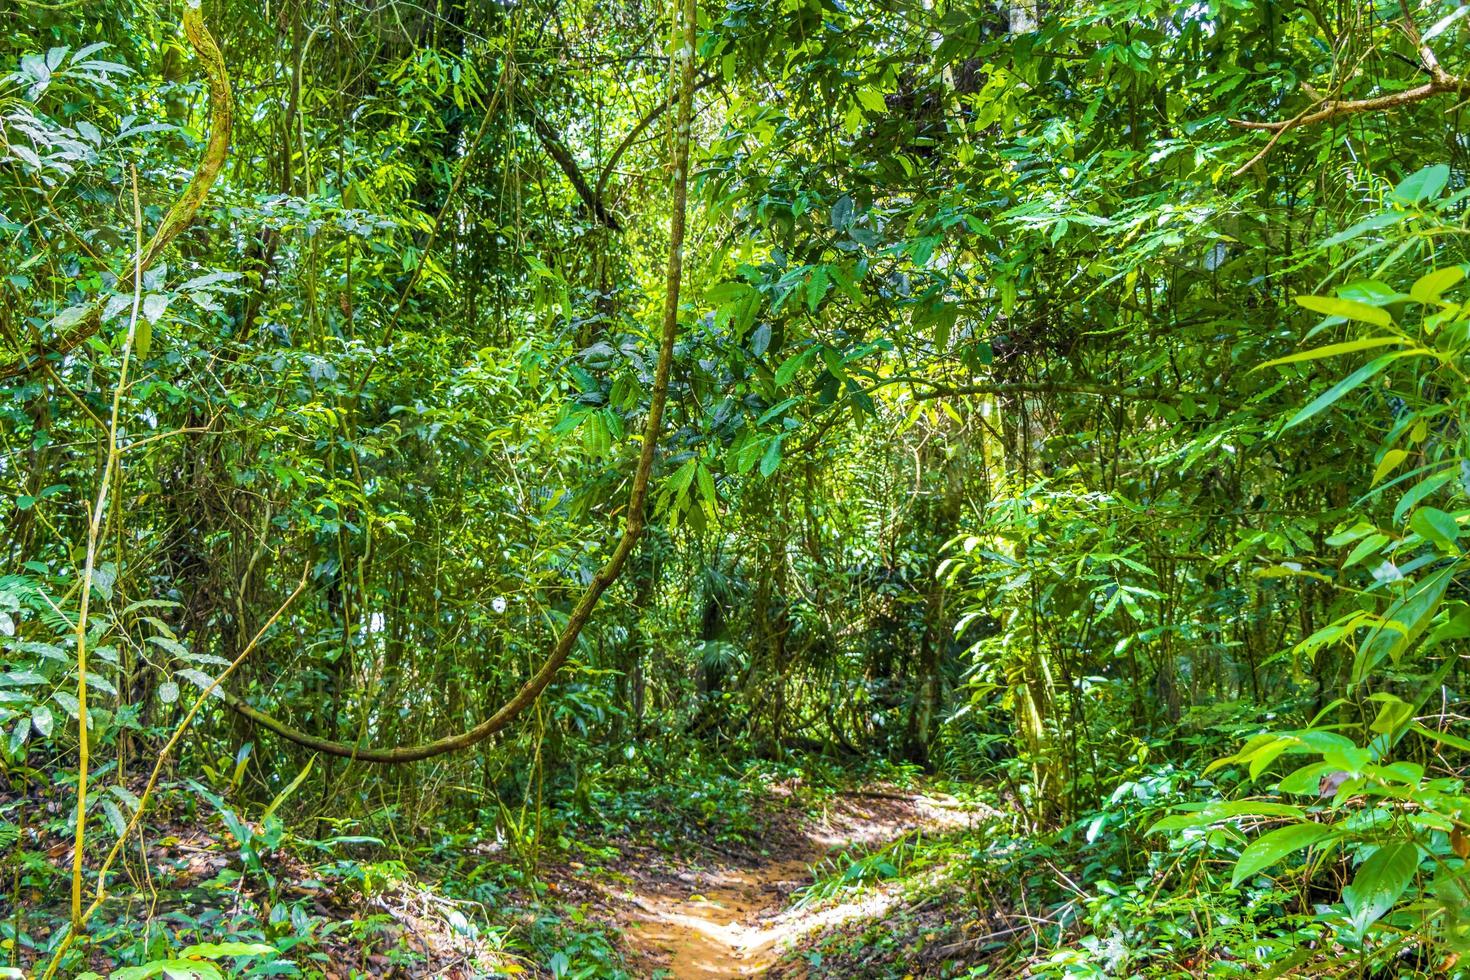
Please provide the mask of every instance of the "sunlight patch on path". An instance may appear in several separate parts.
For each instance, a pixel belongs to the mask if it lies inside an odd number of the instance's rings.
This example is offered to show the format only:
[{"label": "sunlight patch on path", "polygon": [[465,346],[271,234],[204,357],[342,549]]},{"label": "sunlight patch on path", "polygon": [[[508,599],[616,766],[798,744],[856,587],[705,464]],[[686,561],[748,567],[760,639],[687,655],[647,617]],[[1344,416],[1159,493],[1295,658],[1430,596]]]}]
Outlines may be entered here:
[{"label": "sunlight patch on path", "polygon": [[775,964],[784,948],[805,933],[862,918],[882,917],[899,899],[899,890],[877,887],[848,902],[818,909],[786,908],[791,893],[812,882],[811,865],[828,853],[851,846],[875,847],[917,828],[957,828],[968,823],[968,814],[917,796],[905,819],[847,814],[837,823],[813,828],[809,833],[810,850],[801,858],[781,858],[749,869],[729,868],[698,874],[687,874],[620,895],[630,908],[625,938],[631,949],[657,963],[669,978],[735,978],[759,975]]}]

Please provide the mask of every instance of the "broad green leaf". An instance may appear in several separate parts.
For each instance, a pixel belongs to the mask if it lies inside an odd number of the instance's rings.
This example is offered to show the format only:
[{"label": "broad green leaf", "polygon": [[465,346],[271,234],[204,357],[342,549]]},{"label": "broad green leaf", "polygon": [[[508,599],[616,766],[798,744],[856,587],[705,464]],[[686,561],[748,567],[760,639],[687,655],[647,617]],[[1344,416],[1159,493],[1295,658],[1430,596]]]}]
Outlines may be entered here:
[{"label": "broad green leaf", "polygon": [[1391,449],[1385,453],[1375,470],[1370,486],[1375,486],[1402,463],[1408,456],[1408,452],[1400,449]]},{"label": "broad green leaf", "polygon": [[1318,796],[1320,792],[1321,781],[1323,777],[1336,770],[1330,763],[1316,762],[1304,766],[1283,777],[1277,785],[1277,791],[1284,794]]},{"label": "broad green leaf", "polygon": [[18,686],[41,685],[49,683],[48,678],[29,670],[17,670],[0,673],[0,686]]},{"label": "broad green leaf", "polygon": [[854,212],[854,204],[852,199],[848,194],[843,194],[834,203],[830,212],[830,224],[833,229],[838,231],[845,230],[851,223]]},{"label": "broad green leaf", "polygon": [[1437,302],[1444,291],[1459,283],[1465,276],[1463,269],[1458,266],[1450,266],[1429,272],[1415,281],[1409,292],[1410,297],[1418,302],[1427,304]]},{"label": "broad green leaf", "polygon": [[155,977],[164,977],[168,980],[223,980],[223,976],[218,967],[202,960],[169,959],[164,961],[154,961],[140,966],[123,968],[110,974],[109,980],[148,980]]},{"label": "broad green leaf", "polygon": [[116,802],[109,798],[103,797],[98,799],[98,804],[102,808],[114,835],[120,838],[126,832],[127,822]]},{"label": "broad green leaf", "polygon": [[771,439],[760,461],[759,468],[760,474],[764,477],[769,477],[780,465],[782,443],[785,437],[785,432]]},{"label": "broad green leaf", "polygon": [[1452,550],[1460,534],[1459,525],[1451,515],[1434,507],[1425,506],[1416,509],[1410,522],[1410,527],[1422,537],[1435,543],[1445,550]]},{"label": "broad green leaf", "polygon": [[1309,822],[1282,827],[1264,834],[1252,841],[1243,851],[1234,868],[1231,885],[1235,886],[1291,854],[1309,847],[1334,834],[1334,829],[1326,825]]},{"label": "broad green leaf", "polygon": [[1446,469],[1424,478],[1403,495],[1395,506],[1393,517],[1395,522],[1402,522],[1406,514],[1449,482],[1454,476],[1454,470]]},{"label": "broad green leaf", "polygon": [[811,357],[815,348],[789,356],[775,371],[775,384],[779,387],[783,387],[791,381]]},{"label": "broad green leaf", "polygon": [[1391,604],[1384,614],[1383,620],[1361,644],[1355,657],[1352,674],[1352,684],[1357,685],[1364,681],[1370,671],[1385,659],[1397,659],[1412,641],[1427,628],[1439,606],[1456,569],[1451,566],[1439,570],[1415,585],[1408,593]]},{"label": "broad green leaf", "polygon": [[271,954],[276,952],[274,947],[261,943],[233,942],[223,942],[221,943],[204,943],[192,945],[180,951],[179,957],[183,959],[197,958],[206,959],[218,959],[224,957]]},{"label": "broad green leaf", "polygon": [[155,323],[161,318],[168,308],[170,298],[167,294],[155,293],[149,293],[144,298],[142,304],[142,312],[148,323]]},{"label": "broad green leaf", "polygon": [[1419,864],[1418,846],[1410,842],[1397,842],[1381,846],[1360,866],[1351,884],[1344,888],[1343,898],[1358,934],[1362,935],[1370,925],[1392,909],[1413,879]]},{"label": "broad green leaf", "polygon": [[1425,167],[1406,178],[1394,188],[1394,196],[1406,203],[1415,204],[1426,199],[1437,197],[1446,185],[1450,175],[1450,167],[1446,164],[1441,163]]},{"label": "broad green leaf", "polygon": [[1412,719],[1414,712],[1413,705],[1396,698],[1384,701],[1374,721],[1370,725],[1370,730],[1376,733],[1385,734],[1395,732],[1408,721]]},{"label": "broad green leaf", "polygon": [[731,281],[715,283],[705,293],[705,302],[713,306],[725,306],[744,298],[756,290],[747,283]]}]

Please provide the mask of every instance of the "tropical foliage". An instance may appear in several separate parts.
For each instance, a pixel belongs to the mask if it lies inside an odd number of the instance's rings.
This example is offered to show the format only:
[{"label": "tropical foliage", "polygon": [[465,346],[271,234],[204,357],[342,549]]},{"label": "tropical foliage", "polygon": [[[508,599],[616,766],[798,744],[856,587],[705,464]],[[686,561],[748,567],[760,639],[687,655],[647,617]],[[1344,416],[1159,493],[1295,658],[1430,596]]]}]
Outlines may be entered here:
[{"label": "tropical foliage", "polygon": [[[828,867],[809,896],[922,871],[936,901],[1001,917],[945,955],[952,975],[1363,975],[1453,973],[1470,945],[1470,738],[1464,711],[1470,497],[1469,8],[1458,0],[1253,0],[546,2],[16,0],[0,32],[0,547],[0,939],[11,970],[53,976],[323,975],[343,947],[377,951],[370,927],[320,916],[292,881],[314,875],[366,898],[432,873],[486,910],[460,934],[495,938],[514,968],[605,977],[630,969],[613,936],[561,914],[536,877],[544,859],[617,832],[749,834],[754,784],[779,777],[817,786],[908,765],[991,807],[983,826]],[[214,826],[231,858],[209,887],[160,892],[149,880],[151,846]],[[503,915],[518,888],[541,904],[528,931]],[[488,839],[511,858],[493,874],[469,858]],[[902,950],[863,969],[914,972]]]}]

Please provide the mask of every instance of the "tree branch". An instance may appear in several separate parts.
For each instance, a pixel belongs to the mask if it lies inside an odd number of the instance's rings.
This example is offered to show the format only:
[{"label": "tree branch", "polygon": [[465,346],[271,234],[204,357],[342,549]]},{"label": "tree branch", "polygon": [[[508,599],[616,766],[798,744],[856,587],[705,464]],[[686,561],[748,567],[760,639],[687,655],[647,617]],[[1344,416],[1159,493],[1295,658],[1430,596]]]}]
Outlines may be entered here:
[{"label": "tree branch", "polygon": [[1237,177],[1243,175],[1268,155],[1282,136],[1294,129],[1332,121],[1350,115],[1393,110],[1447,93],[1470,94],[1470,79],[1449,73],[1440,65],[1433,51],[1423,42],[1411,17],[1406,10],[1403,29],[1419,53],[1421,64],[1415,66],[1429,75],[1429,81],[1403,91],[1369,98],[1352,100],[1325,99],[1288,120],[1256,121],[1229,119],[1230,124],[1238,128],[1273,133],[1271,140],[1247,162],[1232,173]]},{"label": "tree branch", "polygon": [[[653,108],[630,130],[613,150],[603,165],[592,193],[595,200],[603,202],[607,182],[622,156],[645,130],[664,112],[671,106],[674,97],[671,95]],[[697,82],[694,89],[696,92],[714,83],[716,78],[707,76]]]},{"label": "tree branch", "polygon": [[581,171],[568,149],[555,132],[540,116],[533,113],[531,118],[533,129],[548,153],[563,172],[581,200],[599,223],[614,231],[621,231],[621,225],[615,217],[608,212],[600,197],[589,187]]},{"label": "tree branch", "polygon": [[[532,114],[531,118],[533,129],[541,143],[567,178],[578,196],[600,224],[613,230],[621,230],[621,222],[607,209],[605,195],[607,183],[619,160],[647,128],[682,97],[682,93],[671,93],[643,116],[614,148],[600,169],[595,186],[589,187],[584,173],[576,163],[569,149],[554,130],[538,115]],[[695,82],[692,92],[696,92],[714,83],[715,77],[707,76]]]}]

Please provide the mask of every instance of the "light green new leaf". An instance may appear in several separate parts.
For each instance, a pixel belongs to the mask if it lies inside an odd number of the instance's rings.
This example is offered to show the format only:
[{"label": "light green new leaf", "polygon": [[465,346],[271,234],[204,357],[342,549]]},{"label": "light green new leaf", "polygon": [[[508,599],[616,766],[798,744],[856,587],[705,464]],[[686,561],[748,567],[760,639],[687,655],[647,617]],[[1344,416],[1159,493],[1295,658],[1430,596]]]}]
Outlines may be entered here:
[{"label": "light green new leaf", "polygon": [[1417,279],[1410,289],[1409,296],[1417,302],[1427,304],[1437,302],[1444,291],[1459,283],[1466,275],[1459,266],[1451,266],[1432,271]]},{"label": "light green new leaf", "polygon": [[1252,370],[1259,370],[1280,365],[1320,359],[1348,353],[1390,345],[1405,345],[1412,342],[1399,336],[1379,336],[1334,344],[1296,353],[1262,363]]},{"label": "light green new leaf", "polygon": [[1386,328],[1391,327],[1394,323],[1387,311],[1355,300],[1344,299],[1337,297],[1309,296],[1296,296],[1296,303],[1309,310],[1331,316],[1338,316]]},{"label": "light green new leaf", "polygon": [[1385,453],[1375,470],[1370,486],[1375,486],[1385,477],[1400,465],[1408,457],[1408,452],[1400,449],[1392,449]]},{"label": "light green new leaf", "polygon": [[180,952],[180,958],[186,959],[193,958],[215,959],[226,957],[272,954],[276,952],[275,948],[267,944],[240,942],[207,943],[198,944],[187,947]]},{"label": "light green new leaf", "polygon": [[309,758],[306,764],[289,785],[284,788],[271,802],[262,813],[260,818],[262,822],[272,815],[281,805],[301,784],[311,772],[316,756]]}]

